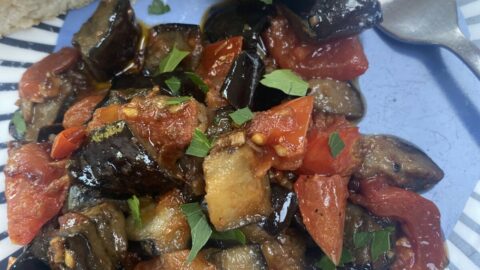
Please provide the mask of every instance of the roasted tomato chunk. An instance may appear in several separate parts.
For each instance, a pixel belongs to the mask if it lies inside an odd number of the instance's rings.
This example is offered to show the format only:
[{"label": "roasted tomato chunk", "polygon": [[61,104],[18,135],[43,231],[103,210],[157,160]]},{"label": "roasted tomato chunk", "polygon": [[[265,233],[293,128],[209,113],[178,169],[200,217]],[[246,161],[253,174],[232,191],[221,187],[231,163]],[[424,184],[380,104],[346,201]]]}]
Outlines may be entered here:
[{"label": "roasted tomato chunk", "polygon": [[[360,181],[360,190],[359,194],[351,194],[350,198],[355,203],[365,207],[375,215],[383,217],[390,217],[397,220],[401,223],[403,231],[411,244],[414,253],[413,258],[407,259],[403,256],[399,257],[400,261],[394,262],[393,270],[402,269],[442,269],[446,266],[447,260],[446,252],[443,243],[443,239],[440,224],[440,214],[438,209],[435,204],[416,193],[388,185],[387,180],[383,177],[375,177]],[[413,260],[413,264],[408,262]]]},{"label": "roasted tomato chunk", "polygon": [[9,158],[5,169],[6,181],[6,190],[8,225],[8,231],[11,241],[17,244],[26,245],[32,240],[43,225],[58,213],[62,206],[68,190],[69,184],[69,180],[66,174],[65,165],[65,161],[53,161],[49,156],[50,150],[48,144],[40,144],[32,143],[24,145],[15,145],[9,149]]},{"label": "roasted tomato chunk", "polygon": [[269,52],[274,58],[280,67],[291,69],[306,78],[330,78],[340,80],[350,80],[364,73],[368,67],[368,63],[362,47],[357,37],[350,37],[318,44],[299,40],[295,33],[285,18],[280,16],[271,20],[271,25],[265,32],[263,37]]},{"label": "roasted tomato chunk", "polygon": [[[362,160],[360,151],[358,151],[358,142],[361,136],[357,127],[353,126],[342,117],[336,117],[328,127],[323,127],[313,126],[307,137],[308,144],[302,166],[299,171],[303,174],[313,174],[332,175],[337,174],[345,176],[351,175],[355,169],[359,166]],[[329,141],[330,136],[336,132],[345,145],[344,147],[336,157],[333,157],[330,150]]]},{"label": "roasted tomato chunk", "polygon": [[294,186],[298,199],[299,206],[303,221],[309,233],[323,251],[336,265],[339,263],[342,251],[345,216],[348,194],[348,178],[343,177],[336,175],[330,177],[315,175],[313,176],[300,176]]},{"label": "roasted tomato chunk", "polygon": [[198,71],[198,72],[203,78],[205,82],[209,87],[209,90],[207,94],[207,103],[209,107],[218,108],[228,105],[227,101],[221,97],[220,90],[235,58],[239,55],[242,50],[243,41],[243,37],[237,36],[210,44],[205,47]]},{"label": "roasted tomato chunk", "polygon": [[20,98],[39,103],[43,102],[45,98],[47,98],[58,95],[56,93],[51,93],[49,85],[55,82],[50,81],[51,77],[66,70],[75,64],[79,58],[80,54],[76,49],[67,47],[62,49],[58,52],[51,54],[28,68],[24,74],[23,74],[19,84],[19,92]]},{"label": "roasted tomato chunk", "polygon": [[310,123],[313,106],[313,97],[308,96],[295,99],[277,106],[267,111],[258,113],[254,117],[248,130],[248,134],[252,141],[258,145],[265,146],[273,154],[274,162],[273,166],[278,169],[283,170],[295,170],[300,166],[306,150],[306,137],[308,128]]},{"label": "roasted tomato chunk", "polygon": [[92,95],[81,99],[71,106],[65,113],[63,121],[63,125],[65,129],[72,127],[81,126],[87,123],[91,118],[97,105],[105,98],[105,94],[99,94],[97,95]]}]

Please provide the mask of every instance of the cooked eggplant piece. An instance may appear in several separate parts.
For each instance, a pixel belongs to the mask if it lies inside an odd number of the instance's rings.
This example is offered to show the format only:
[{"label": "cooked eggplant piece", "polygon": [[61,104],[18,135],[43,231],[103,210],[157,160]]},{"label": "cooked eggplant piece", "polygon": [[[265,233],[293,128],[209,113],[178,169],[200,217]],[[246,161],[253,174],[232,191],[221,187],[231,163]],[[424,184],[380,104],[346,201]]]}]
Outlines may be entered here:
[{"label": "cooked eggplant piece", "polygon": [[298,233],[293,230],[290,230],[285,233],[279,235],[273,240],[269,240],[261,244],[261,249],[267,263],[269,269],[279,269],[300,270],[304,269],[306,245],[304,239]]},{"label": "cooked eggplant piece", "polygon": [[174,47],[182,51],[187,51],[191,54],[183,60],[180,66],[184,71],[194,71],[199,64],[203,50],[201,33],[199,25],[185,24],[163,24],[151,27],[146,50],[144,73],[148,75],[156,74],[160,63]]},{"label": "cooked eggplant piece", "polygon": [[142,262],[138,264],[135,268],[135,270],[145,270],[160,269],[175,270],[179,269],[198,270],[216,270],[216,267],[205,259],[204,252],[200,252],[191,263],[186,266],[185,263],[189,254],[190,250],[183,250],[164,254],[151,260]]},{"label": "cooked eggplant piece", "polygon": [[53,141],[53,137],[59,133],[64,129],[62,125],[63,124],[58,123],[57,124],[49,125],[50,126],[45,126],[39,129],[39,131],[37,139],[38,142],[42,142]]},{"label": "cooked eggplant piece", "polygon": [[234,126],[230,116],[228,115],[232,113],[236,110],[232,107],[228,106],[227,107],[223,107],[215,111],[215,112],[212,123],[208,126],[206,133],[207,136],[213,140],[234,130]]},{"label": "cooked eggplant piece", "polygon": [[380,4],[378,0],[311,0],[298,2],[293,0],[280,0],[282,12],[286,15],[290,23],[299,35],[306,39],[318,41],[322,41],[349,36],[355,35],[366,29],[370,28],[382,21],[382,14]]},{"label": "cooked eggplant piece", "polygon": [[90,219],[95,225],[100,238],[103,242],[107,255],[115,262],[119,263],[125,259],[127,248],[127,233],[125,229],[125,219],[123,213],[111,203],[103,203],[87,209],[81,212]]},{"label": "cooked eggplant piece", "polygon": [[[33,65],[25,72],[20,83],[21,87],[20,92],[26,92],[31,91],[31,85],[37,84],[36,96],[28,98],[27,94],[21,94],[20,105],[20,110],[27,125],[27,129],[22,139],[19,137],[15,129],[10,128],[11,135],[15,138],[30,141],[45,141],[50,132],[55,133],[63,121],[63,117],[66,111],[73,103],[78,95],[86,92],[91,89],[91,85],[88,73],[83,67],[83,63],[76,58],[71,54],[79,54],[74,48],[65,48],[60,51],[49,56],[37,63]],[[70,61],[68,66],[62,66],[63,69],[49,71],[45,66],[54,61],[54,59],[62,57],[68,58]],[[37,74],[43,72],[47,72],[46,79],[40,81],[30,73]]]},{"label": "cooked eggplant piece", "polygon": [[179,178],[160,166],[147,150],[148,145],[133,134],[126,121],[119,121],[96,130],[91,134],[87,143],[72,156],[68,169],[70,176],[75,181],[91,187],[98,188],[102,193],[106,197],[128,198],[135,194],[156,194],[163,193],[171,189]]},{"label": "cooked eggplant piece", "polygon": [[434,162],[430,157],[417,147],[410,143],[398,137],[387,135],[373,135],[371,136],[363,136],[361,140],[361,148],[365,153],[365,158],[359,170],[355,172],[355,176],[362,179],[372,177],[376,175],[386,175],[390,184],[407,189],[417,191],[425,190],[440,181],[444,175],[443,171]]},{"label": "cooked eggplant piece", "polygon": [[259,161],[254,152],[248,145],[242,145],[245,141],[245,135],[241,132],[237,132],[225,137],[217,139],[214,147],[209,155],[205,158],[203,166],[206,184],[206,194],[205,198],[208,206],[210,220],[218,231],[224,231],[236,228],[252,223],[258,222],[271,214],[270,187],[267,177],[258,173],[255,169],[258,165]]},{"label": "cooked eggplant piece", "polygon": [[294,191],[286,189],[278,185],[271,185],[271,199],[273,211],[271,215],[265,220],[260,222],[261,226],[269,233],[272,235],[277,235],[281,232],[288,228],[294,215],[297,211],[298,207],[296,195]]},{"label": "cooked eggplant piece", "polygon": [[[152,77],[148,77],[141,75],[126,75],[115,78],[112,83],[112,89],[115,89],[110,94],[110,98],[117,96],[122,100],[128,101],[138,95],[144,95],[150,91],[155,86],[159,86],[159,92],[161,95],[174,96],[193,96],[198,101],[205,104],[205,98],[206,94],[194,80],[191,73],[179,71],[173,71],[159,74]],[[167,85],[166,81],[172,78],[178,79],[180,84],[178,89],[174,91]]]},{"label": "cooked eggplant piece", "polygon": [[240,246],[223,250],[219,252],[212,255],[211,260],[220,270],[264,270],[268,269],[264,258],[258,245],[249,245],[247,246]]},{"label": "cooked eggplant piece", "polygon": [[185,182],[184,191],[184,196],[187,201],[192,201],[196,199],[205,194],[205,182],[203,174],[203,159],[198,157],[188,155],[184,155],[178,160],[177,165],[183,176]]},{"label": "cooked eggplant piece", "polygon": [[288,97],[287,95],[280,91],[275,89],[269,88],[259,83],[265,73],[265,67],[261,58],[257,53],[244,51],[238,55],[232,65],[221,89],[221,92],[224,98],[227,99],[232,106],[238,109],[248,107],[254,111],[263,111],[281,103],[281,101]]},{"label": "cooked eggplant piece", "polygon": [[36,257],[27,250],[22,253],[8,269],[11,270],[50,270],[50,269],[49,265],[44,262]]},{"label": "cooked eggplant piece", "polygon": [[68,195],[67,204],[67,211],[71,211],[80,210],[86,207],[90,207],[96,205],[104,201],[102,197],[101,192],[98,190],[82,184],[75,184],[70,187]]},{"label": "cooked eggplant piece", "polygon": [[[112,88],[121,91],[135,91],[138,89],[143,89],[147,88],[151,89],[155,86],[159,86],[160,94],[170,96],[193,96],[198,101],[204,103],[205,101],[205,93],[195,81],[193,77],[192,73],[180,71],[172,71],[163,73],[149,77],[141,75],[126,75],[115,78],[112,83]],[[167,85],[166,81],[172,78],[178,79],[180,84],[178,89],[174,91]]]},{"label": "cooked eggplant piece", "polygon": [[70,212],[59,218],[60,228],[55,236],[50,242],[49,250],[50,262],[54,269],[118,269],[123,262],[126,255],[127,247],[127,241],[125,229],[125,220],[123,214],[113,204],[104,203],[78,213]]},{"label": "cooked eggplant piece", "polygon": [[129,0],[101,0],[95,12],[73,37],[73,44],[81,51],[83,58],[98,80],[104,80],[108,79],[125,68],[128,63],[132,61],[135,55],[141,35],[140,29],[135,21],[135,16]]},{"label": "cooked eggplant piece", "polygon": [[43,226],[42,228],[29,245],[25,247],[21,255],[17,258],[13,264],[9,269],[24,270],[33,270],[31,269],[40,270],[46,270],[50,269],[49,264],[48,252],[50,240],[55,232],[55,229],[58,225],[57,218],[55,217]]},{"label": "cooked eggplant piece", "polygon": [[334,80],[327,79],[323,80],[317,79],[309,81],[310,89],[309,95],[314,97],[314,108],[316,112],[343,115],[349,120],[358,120],[363,117],[365,108],[360,92],[350,83]]},{"label": "cooked eggplant piece", "polygon": [[[181,250],[188,248],[190,240],[190,228],[185,217],[181,211],[180,206],[185,203],[182,194],[179,190],[174,190],[162,196],[158,203],[147,197],[141,199],[140,213],[141,213],[142,226],[138,226],[132,216],[127,218],[127,231],[129,240],[138,241],[149,241],[155,245],[149,247],[153,249],[149,253],[156,255]],[[143,245],[147,247],[148,245]]]},{"label": "cooked eggplant piece", "polygon": [[[374,262],[372,263],[370,246],[366,245],[363,247],[355,247],[353,240],[356,233],[365,232],[372,232],[381,230],[388,226],[396,226],[393,222],[390,223],[382,222],[372,216],[363,208],[352,204],[347,205],[345,220],[344,239],[344,249],[348,250],[351,252],[353,260],[350,266],[343,269],[364,269],[370,267],[373,269],[387,269],[393,260],[393,256],[382,256]],[[395,233],[392,233],[393,241],[390,242],[395,243]]]},{"label": "cooked eggplant piece", "polygon": [[50,241],[49,255],[50,253],[50,264],[56,269],[115,269],[115,264],[107,254],[104,244],[99,236],[96,228],[94,222],[84,215],[77,213],[69,213],[59,218],[60,224],[60,229],[57,236]]},{"label": "cooked eggplant piece", "polygon": [[203,29],[206,36],[211,43],[231,37],[245,34],[246,28],[251,28],[253,32],[260,33],[267,27],[268,21],[268,15],[272,13],[272,8],[260,1],[250,0],[248,1],[229,1],[215,6],[210,9],[206,15],[206,20]]}]

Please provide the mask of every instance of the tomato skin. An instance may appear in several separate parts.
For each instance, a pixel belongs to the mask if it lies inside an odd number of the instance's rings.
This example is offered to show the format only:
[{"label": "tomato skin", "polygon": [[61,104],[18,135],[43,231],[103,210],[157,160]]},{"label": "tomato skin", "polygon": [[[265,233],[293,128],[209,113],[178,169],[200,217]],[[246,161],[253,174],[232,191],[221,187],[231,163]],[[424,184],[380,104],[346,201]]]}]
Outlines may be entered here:
[{"label": "tomato skin", "polygon": [[297,195],[300,210],[303,220],[308,232],[326,255],[337,265],[340,259],[342,251],[345,214],[348,195],[348,178],[343,177],[336,175],[329,177],[317,175],[309,176],[301,175],[295,183],[294,188]]},{"label": "tomato skin", "polygon": [[443,238],[440,225],[440,214],[438,209],[434,203],[411,191],[408,191],[397,187],[389,186],[385,177],[380,176],[360,181],[360,192],[349,195],[352,202],[365,207],[375,215],[383,217],[390,217],[396,220],[400,221],[403,231],[411,244],[414,253],[413,264],[409,263],[402,263],[394,262],[392,270],[403,269],[411,269],[415,270],[426,269],[442,269],[446,266],[447,260],[446,252],[443,243]]},{"label": "tomato skin", "polygon": [[[248,135],[256,144],[267,146],[269,151],[273,156],[274,161],[273,165],[276,169],[285,170],[295,170],[300,166],[306,150],[306,138],[311,119],[314,98],[310,96],[305,96],[287,102],[274,107],[267,111],[256,113],[248,129]],[[258,138],[263,139],[258,142]]]},{"label": "tomato skin", "polygon": [[81,146],[86,137],[86,128],[82,126],[77,127],[72,127],[64,130],[57,135],[54,140],[50,156],[54,159],[60,159],[68,157],[70,155]]},{"label": "tomato skin", "polygon": [[271,25],[264,33],[263,38],[269,52],[274,58],[280,67],[294,70],[295,72],[308,79],[317,78],[330,78],[340,80],[350,80],[364,73],[368,68],[368,62],[363,50],[362,46],[357,37],[351,37],[330,41],[326,43],[319,44],[303,42],[296,36],[294,30],[290,27],[286,18],[280,16],[271,20]]},{"label": "tomato skin", "polygon": [[63,127],[66,129],[77,126],[81,126],[87,123],[87,121],[91,118],[94,111],[96,107],[104,98],[105,94],[100,95],[94,95],[88,96],[78,101],[74,104],[65,112],[63,122]]},{"label": "tomato skin", "polygon": [[199,67],[197,71],[200,76],[202,77],[209,88],[206,99],[207,103],[209,107],[218,108],[228,105],[228,102],[223,98],[221,96],[220,90],[235,58],[239,55],[242,50],[243,42],[243,36],[236,36],[228,39],[219,41],[205,46]]},{"label": "tomato skin", "polygon": [[[331,175],[338,174],[344,176],[351,175],[356,168],[361,164],[362,158],[357,156],[357,144],[361,136],[358,127],[351,126],[344,118],[337,118],[333,124],[324,130],[315,128],[309,132],[307,139],[308,142],[306,151],[302,166],[299,170],[300,173],[305,174],[314,174]],[[329,137],[333,132],[337,132],[345,145],[343,149],[335,158],[331,155],[330,148],[328,143]]]},{"label": "tomato skin", "polygon": [[8,233],[13,243],[24,245],[28,244],[32,240],[43,225],[49,220],[57,214],[62,207],[69,188],[69,179],[66,174],[65,165],[65,161],[54,161],[49,158],[49,146],[45,144],[32,143],[8,149],[9,157],[5,168],[6,182],[6,191],[8,223]]},{"label": "tomato skin", "polygon": [[80,53],[77,49],[66,47],[55,53],[51,54],[29,67],[22,76],[19,85],[19,94],[20,98],[39,103],[43,102],[46,97],[47,99],[46,93],[42,93],[41,89],[45,84],[49,77],[49,76],[58,74],[66,70],[74,65],[80,57]]}]

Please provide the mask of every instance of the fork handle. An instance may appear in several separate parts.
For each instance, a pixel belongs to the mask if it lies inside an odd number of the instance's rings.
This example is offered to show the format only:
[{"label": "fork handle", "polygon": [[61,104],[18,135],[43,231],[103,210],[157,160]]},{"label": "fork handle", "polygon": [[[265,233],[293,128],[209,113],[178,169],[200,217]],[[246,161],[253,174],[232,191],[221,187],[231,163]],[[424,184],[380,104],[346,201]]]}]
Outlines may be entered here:
[{"label": "fork handle", "polygon": [[448,49],[454,53],[466,64],[477,77],[480,80],[480,50],[472,41],[468,40],[462,32],[458,29],[457,27],[452,35],[448,35],[449,39],[445,41],[443,45]]}]

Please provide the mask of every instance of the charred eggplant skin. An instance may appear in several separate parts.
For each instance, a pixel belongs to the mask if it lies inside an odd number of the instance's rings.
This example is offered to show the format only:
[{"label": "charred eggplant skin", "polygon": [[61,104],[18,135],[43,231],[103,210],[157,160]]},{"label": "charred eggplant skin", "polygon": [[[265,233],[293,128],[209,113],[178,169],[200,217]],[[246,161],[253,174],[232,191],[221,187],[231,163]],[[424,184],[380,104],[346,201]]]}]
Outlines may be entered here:
[{"label": "charred eggplant skin", "polygon": [[282,187],[278,185],[271,185],[271,197],[273,212],[265,221],[260,222],[260,226],[264,228],[268,233],[275,236],[287,228],[288,228],[294,216],[298,209],[297,198],[295,192]]},{"label": "charred eggplant skin", "polygon": [[210,9],[207,14],[203,29],[208,41],[213,42],[235,36],[244,35],[247,26],[257,33],[261,33],[268,24],[267,16],[272,13],[271,7],[257,0],[249,0],[245,1],[228,1],[215,6]]},{"label": "charred eggplant skin", "polygon": [[[165,72],[151,77],[138,74],[130,75],[124,75],[117,77],[112,80],[112,89],[116,91],[111,91],[110,96],[114,95],[126,97],[126,101],[128,101],[129,91],[132,92],[130,96],[134,96],[138,94],[138,89],[151,89],[155,86],[159,87],[159,92],[161,95],[174,96],[193,96],[198,101],[205,104],[205,99],[206,93],[193,81],[191,73],[180,71],[174,71],[172,72]],[[180,88],[175,92],[170,89],[167,84],[166,81],[174,77],[180,81]]]},{"label": "charred eggplant skin", "polygon": [[74,36],[73,43],[81,52],[84,59],[94,74],[97,79],[104,80],[123,70],[128,63],[134,58],[137,48],[137,44],[140,38],[141,33],[139,28],[135,21],[134,13],[129,0],[101,0],[95,12]]},{"label": "charred eggplant skin", "polygon": [[323,41],[355,35],[366,29],[370,28],[382,21],[382,14],[380,4],[377,0],[308,0],[304,1],[284,0],[280,0],[280,6],[282,11],[287,17],[297,32],[303,39],[319,41]]},{"label": "charred eggplant skin", "polygon": [[123,121],[119,121],[104,127],[94,132],[87,143],[78,151],[72,157],[68,168],[71,178],[75,181],[91,187],[98,188],[105,197],[124,198],[130,197],[134,194],[157,194],[165,192],[171,189],[175,184],[174,177],[160,167],[130,130],[127,123]]},{"label": "charred eggplant skin", "polygon": [[281,91],[267,87],[259,83],[265,73],[265,66],[260,56],[256,52],[244,51],[238,55],[232,65],[221,89],[223,97],[228,100],[231,105],[237,109],[248,107],[253,111],[260,111],[267,110],[276,105],[280,104],[282,100],[286,99],[288,96]]},{"label": "charred eggplant skin", "polygon": [[31,269],[40,270],[50,270],[50,267],[41,260],[37,258],[27,250],[26,250],[16,259],[14,263],[9,269],[12,270],[33,270]]}]

